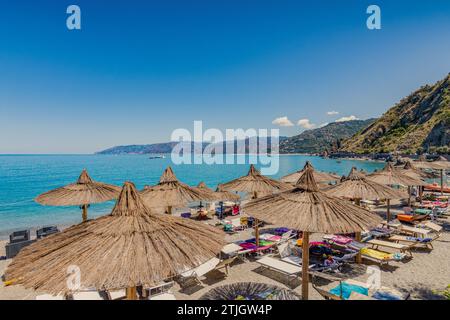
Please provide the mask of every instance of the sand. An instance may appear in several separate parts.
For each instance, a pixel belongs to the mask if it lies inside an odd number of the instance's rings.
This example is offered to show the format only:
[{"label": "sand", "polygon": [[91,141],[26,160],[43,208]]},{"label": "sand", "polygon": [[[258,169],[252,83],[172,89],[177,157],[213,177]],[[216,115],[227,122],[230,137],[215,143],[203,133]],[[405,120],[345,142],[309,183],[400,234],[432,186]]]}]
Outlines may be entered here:
[{"label": "sand", "polygon": [[[432,251],[418,249],[413,252],[413,258],[404,262],[391,262],[389,266],[381,268],[381,285],[394,288],[403,292],[409,292],[412,299],[441,299],[442,297],[436,294],[435,290],[443,290],[450,282],[450,223],[446,220],[437,221],[444,227],[441,237],[433,243],[434,247]],[[239,261],[231,267],[228,278],[222,272],[216,271],[210,273],[205,277],[201,277],[202,285],[187,292],[181,292],[177,283],[171,290],[178,299],[197,299],[214,287],[237,282],[258,282],[277,285],[281,287],[293,289],[296,293],[301,294],[301,284],[299,280],[287,284],[285,278],[277,273],[261,269],[255,260],[243,263]],[[6,287],[0,282],[0,300],[11,299],[34,299],[38,293],[32,290],[25,289],[20,286],[10,286]],[[365,282],[369,276],[366,272],[368,266],[375,266],[365,260],[363,265],[352,264],[351,267],[343,277]],[[250,238],[252,233],[248,230],[228,237],[229,241]],[[0,276],[3,274],[10,260],[0,260]],[[310,299],[323,299],[320,295],[310,286]],[[0,256],[4,255],[4,245],[7,241],[0,241]],[[332,284],[320,281],[324,288],[331,288]],[[321,235],[314,234],[313,239],[319,240]]]}]

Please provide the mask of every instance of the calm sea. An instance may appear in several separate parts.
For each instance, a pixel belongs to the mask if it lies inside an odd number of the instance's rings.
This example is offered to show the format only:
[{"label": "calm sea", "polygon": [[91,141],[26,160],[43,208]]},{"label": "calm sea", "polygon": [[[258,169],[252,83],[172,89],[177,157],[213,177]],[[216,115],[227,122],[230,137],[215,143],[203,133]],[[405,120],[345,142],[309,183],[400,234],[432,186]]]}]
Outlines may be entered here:
[{"label": "calm sea", "polygon": [[[120,185],[125,181],[133,181],[140,190],[146,185],[156,184],[165,166],[172,165],[170,155],[163,159],[151,159],[143,155],[0,155],[0,236],[4,236],[13,230],[35,227],[52,224],[61,225],[66,225],[80,222],[81,216],[79,207],[57,207],[43,206],[35,203],[33,199],[38,195],[47,191],[76,181],[82,169],[86,168],[94,180]],[[210,187],[215,188],[218,183],[222,183],[246,174],[248,170],[248,164],[204,165],[181,165],[173,166],[175,173],[180,180],[190,185],[196,185],[202,180]],[[306,160],[310,160],[316,169],[341,174],[347,174],[353,166],[370,172],[378,168],[383,167],[383,163],[347,160],[343,160],[339,163],[335,160],[299,155],[282,155],[280,159],[280,168],[278,173],[272,177],[277,178],[302,168]],[[89,217],[96,217],[110,212],[114,202],[91,205],[89,212]]]}]

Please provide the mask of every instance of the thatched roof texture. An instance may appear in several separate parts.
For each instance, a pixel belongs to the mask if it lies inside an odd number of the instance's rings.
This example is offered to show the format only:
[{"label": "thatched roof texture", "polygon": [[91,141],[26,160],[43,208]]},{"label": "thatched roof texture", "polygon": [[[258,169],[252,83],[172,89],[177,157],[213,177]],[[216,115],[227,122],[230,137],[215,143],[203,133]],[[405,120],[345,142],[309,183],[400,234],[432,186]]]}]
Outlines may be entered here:
[{"label": "thatched roof texture", "polygon": [[359,232],[368,228],[373,227],[379,224],[382,220],[377,215],[367,210],[352,204],[346,200],[328,195],[324,192],[320,191],[314,179],[314,173],[312,168],[306,168],[304,173],[297,183],[294,189],[254,200],[251,201],[242,208],[246,214],[275,225],[283,226],[294,229],[309,232],[332,233],[344,233]]},{"label": "thatched roof texture", "polygon": [[123,187],[118,200],[110,215],[105,216],[70,227],[62,232],[42,239],[21,250],[9,266],[5,274],[7,279],[14,279],[25,287],[45,291],[52,294],[67,293],[71,291],[66,285],[68,266],[76,266],[81,270],[81,288],[95,288],[99,290],[107,290],[134,287],[141,285],[148,287],[159,284],[163,280],[200,265],[218,254],[224,245],[223,232],[207,225],[187,219],[153,213],[145,205],[133,184],[126,182]]},{"label": "thatched roof texture", "polygon": [[117,186],[94,181],[90,177],[86,170],[83,170],[77,181],[77,182],[46,192],[38,196],[35,200],[37,202],[44,205],[57,206],[74,206],[85,205],[95,203],[99,203],[118,198],[121,188]]},{"label": "thatched roof texture", "polygon": [[[306,163],[303,169],[293,173],[285,176],[280,179],[283,182],[294,184],[298,181],[303,174],[306,168],[313,168],[312,164],[308,161],[306,161]],[[333,174],[314,170],[313,172],[315,181],[318,183],[334,181],[338,181],[340,178],[340,176]]]},{"label": "thatched roof texture", "polygon": [[169,166],[162,175],[158,184],[154,186],[146,187],[141,193],[143,199],[146,205],[152,208],[183,207],[187,205],[188,203],[196,201],[206,201],[210,200],[214,201],[215,197],[209,192],[195,187],[191,187],[179,181],[175,175],[171,167]]},{"label": "thatched roof texture", "polygon": [[276,192],[290,189],[293,187],[287,184],[267,177],[262,175],[252,164],[247,175],[241,177],[233,180],[229,182],[222,184],[221,187],[225,190],[244,192],[254,195],[260,196],[270,194]]},{"label": "thatched roof texture", "polygon": [[367,179],[376,182],[380,184],[389,185],[417,186],[425,185],[426,183],[420,179],[412,177],[404,173],[401,169],[395,168],[392,164],[388,162],[383,169],[373,173],[367,175]]},{"label": "thatched roof texture", "polygon": [[356,199],[365,199],[369,200],[382,199],[398,199],[407,198],[408,195],[399,190],[391,188],[385,185],[380,184],[367,179],[366,176],[357,171],[357,170],[354,166],[348,176],[342,182],[324,191],[329,195],[343,198]]}]

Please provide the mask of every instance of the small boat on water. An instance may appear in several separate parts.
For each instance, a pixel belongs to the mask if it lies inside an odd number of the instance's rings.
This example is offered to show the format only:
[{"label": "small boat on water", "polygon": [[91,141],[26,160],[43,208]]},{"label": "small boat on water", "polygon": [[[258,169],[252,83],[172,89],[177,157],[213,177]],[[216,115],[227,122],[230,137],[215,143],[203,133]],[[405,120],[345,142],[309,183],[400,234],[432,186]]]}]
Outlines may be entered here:
[{"label": "small boat on water", "polygon": [[153,155],[148,157],[150,158],[148,159],[163,159],[166,157],[163,155]]}]

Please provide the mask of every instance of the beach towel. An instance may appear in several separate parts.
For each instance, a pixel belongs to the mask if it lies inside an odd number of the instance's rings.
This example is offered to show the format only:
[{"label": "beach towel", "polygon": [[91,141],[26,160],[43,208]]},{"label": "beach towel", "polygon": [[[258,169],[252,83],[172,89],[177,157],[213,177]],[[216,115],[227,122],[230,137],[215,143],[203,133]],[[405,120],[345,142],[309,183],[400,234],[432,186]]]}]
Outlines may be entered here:
[{"label": "beach towel", "polygon": [[404,299],[400,296],[398,296],[398,295],[388,291],[378,290],[371,297],[377,300],[402,300]]},{"label": "beach towel", "polygon": [[368,248],[364,248],[362,249],[361,250],[361,254],[380,260],[390,260],[394,259],[394,254],[380,251]]},{"label": "beach towel", "polygon": [[[329,291],[332,294],[338,296],[342,296],[343,299],[347,300],[352,292],[355,292],[363,295],[368,296],[368,289],[361,286],[349,284],[345,282],[342,282],[342,283]],[[342,290],[342,295],[341,293]]]},{"label": "beach towel", "polygon": [[332,239],[332,241],[338,244],[345,245],[353,241],[354,240],[348,237],[337,235],[335,235]]}]

